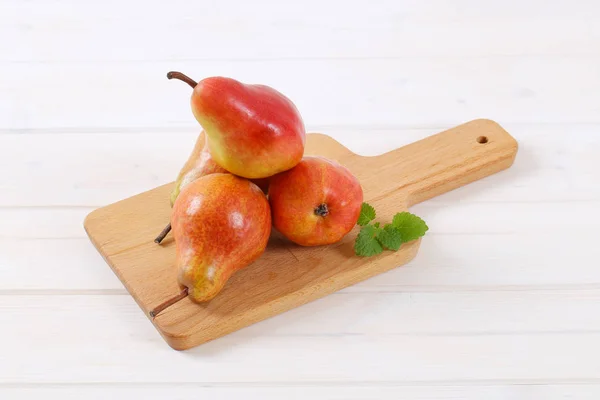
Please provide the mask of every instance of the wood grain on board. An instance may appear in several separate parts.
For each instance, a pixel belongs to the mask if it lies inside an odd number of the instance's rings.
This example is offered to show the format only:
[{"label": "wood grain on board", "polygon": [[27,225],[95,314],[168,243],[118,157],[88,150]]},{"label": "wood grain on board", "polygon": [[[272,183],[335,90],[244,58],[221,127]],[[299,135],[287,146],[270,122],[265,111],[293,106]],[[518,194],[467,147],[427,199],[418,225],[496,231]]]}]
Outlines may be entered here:
[{"label": "wood grain on board", "polygon": [[[168,343],[175,349],[187,349],[301,305],[408,262],[416,255],[420,241],[407,243],[397,252],[386,252],[373,258],[362,258],[354,255],[353,242],[356,232],[352,232],[340,242],[332,246],[309,248],[292,245],[274,232],[265,254],[257,261],[233,276],[219,295],[208,304],[197,304],[186,298],[165,310],[151,321]],[[379,156],[365,157],[356,155],[328,136],[317,134],[308,135],[306,154],[321,155],[334,159],[346,166],[357,176],[363,187],[366,201],[374,205],[382,222],[389,221],[394,214],[420,202],[507,168],[513,163],[517,150],[517,142],[499,125],[489,120],[475,120]],[[180,292],[176,277],[174,242],[170,236],[159,246],[152,241],[170,218],[169,195],[172,183],[91,212],[86,219],[85,227],[93,243],[146,314],[159,304]]]}]

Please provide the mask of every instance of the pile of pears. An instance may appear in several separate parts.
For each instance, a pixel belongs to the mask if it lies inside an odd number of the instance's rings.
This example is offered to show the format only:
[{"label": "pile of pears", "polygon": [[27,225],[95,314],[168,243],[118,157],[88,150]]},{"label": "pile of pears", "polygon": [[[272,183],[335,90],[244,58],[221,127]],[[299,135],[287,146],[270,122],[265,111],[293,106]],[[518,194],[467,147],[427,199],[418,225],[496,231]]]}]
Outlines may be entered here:
[{"label": "pile of pears", "polygon": [[332,244],[343,238],[357,223],[363,200],[363,192],[359,182],[348,169],[336,162],[322,157],[304,156],[306,134],[303,120],[295,105],[285,96],[269,86],[243,83],[227,77],[210,77],[197,82],[179,72],[169,72],[168,79],[180,79],[192,86],[191,106],[193,114],[202,129],[190,157],[178,175],[170,200],[173,207],[170,226],[156,239],[158,243],[172,227],[177,255],[178,281],[182,288],[182,296],[188,296],[195,302],[207,302],[216,296],[235,272],[248,266],[264,252],[271,233],[272,226],[293,243],[302,246],[315,246]]}]

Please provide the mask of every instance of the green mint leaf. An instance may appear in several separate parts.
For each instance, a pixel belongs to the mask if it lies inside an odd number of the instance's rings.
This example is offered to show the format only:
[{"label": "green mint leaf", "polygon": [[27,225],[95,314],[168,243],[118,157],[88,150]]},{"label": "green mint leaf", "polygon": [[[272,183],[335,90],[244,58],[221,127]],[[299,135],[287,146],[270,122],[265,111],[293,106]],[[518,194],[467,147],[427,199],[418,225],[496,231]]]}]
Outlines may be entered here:
[{"label": "green mint leaf", "polygon": [[379,229],[380,225],[379,221],[378,223],[377,221],[373,226],[377,229]]},{"label": "green mint leaf", "polygon": [[381,245],[385,248],[390,250],[397,251],[400,247],[403,242],[402,237],[400,230],[395,227],[391,224],[386,224],[377,236],[377,239]]},{"label": "green mint leaf", "polygon": [[367,257],[379,254],[384,250],[381,245],[376,238],[378,231],[379,230],[372,225],[367,225],[362,227],[356,238],[354,249],[356,254],[360,256]]},{"label": "green mint leaf", "polygon": [[366,225],[376,217],[376,213],[374,208],[370,205],[367,203],[362,203],[361,210],[357,223],[358,225],[362,226]]},{"label": "green mint leaf", "polygon": [[396,214],[393,219],[392,225],[401,233],[402,242],[408,242],[419,238],[425,235],[426,231],[428,230],[428,226],[426,224],[422,219],[415,215],[408,212],[402,212]]}]

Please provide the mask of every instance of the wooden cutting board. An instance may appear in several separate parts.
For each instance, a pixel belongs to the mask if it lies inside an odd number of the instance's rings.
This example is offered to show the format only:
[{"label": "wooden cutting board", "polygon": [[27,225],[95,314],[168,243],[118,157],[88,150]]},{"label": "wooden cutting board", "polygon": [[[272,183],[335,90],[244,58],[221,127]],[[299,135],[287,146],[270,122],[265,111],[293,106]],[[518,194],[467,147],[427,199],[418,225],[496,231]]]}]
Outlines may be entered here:
[{"label": "wooden cutting board", "polygon": [[[149,317],[149,311],[164,301],[177,295],[181,290],[176,281],[175,248],[171,234],[158,246],[153,240],[170,219],[169,193],[173,184],[168,184],[94,211],[87,216],[84,226],[92,242],[169,345],[176,349],[187,349],[319,298],[408,262],[416,256],[420,241],[404,244],[398,252],[387,251],[376,257],[364,258],[354,255],[353,244],[357,230],[352,231],[339,243],[325,247],[305,248],[289,243],[276,233],[272,235],[267,250],[259,260],[234,275],[219,295],[207,304],[197,304],[186,298],[169,307],[154,318]],[[512,165],[517,152],[517,141],[495,122],[488,120],[475,120],[379,156],[365,157],[356,155],[330,137],[319,134],[310,134],[307,139],[306,154],[321,155],[334,159],[346,166],[357,176],[363,186],[365,200],[375,206],[380,222],[389,222],[394,214],[415,204],[505,169]]]}]

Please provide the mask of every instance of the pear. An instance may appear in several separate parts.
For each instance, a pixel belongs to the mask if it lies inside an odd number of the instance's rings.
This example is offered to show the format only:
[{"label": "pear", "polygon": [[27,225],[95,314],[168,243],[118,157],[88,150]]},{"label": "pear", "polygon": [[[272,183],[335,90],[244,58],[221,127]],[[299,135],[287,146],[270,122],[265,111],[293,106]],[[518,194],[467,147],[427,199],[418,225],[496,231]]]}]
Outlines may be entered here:
[{"label": "pear", "polygon": [[197,302],[206,302],[215,297],[222,289],[230,277],[237,271],[248,266],[264,252],[271,230],[271,216],[269,203],[263,191],[255,184],[245,179],[230,174],[214,173],[197,179],[189,184],[181,191],[174,204],[171,222],[176,245],[176,263],[178,270],[178,282],[186,289],[188,297]]},{"label": "pear", "polygon": [[198,137],[192,152],[184,165],[178,175],[175,183],[175,187],[172,192],[170,198],[172,207],[182,189],[190,183],[203,176],[215,173],[227,173],[227,171],[216,163],[209,152],[208,145],[205,132],[202,130]]},{"label": "pear", "polygon": [[[200,177],[215,173],[228,173],[228,171],[216,164],[210,153],[205,132],[202,130],[198,137],[192,152],[184,165],[180,171],[177,177],[174,188],[171,193],[170,199],[172,207],[183,188]],[[270,177],[251,180],[254,183],[267,195]],[[171,230],[171,224],[168,224],[155,239],[155,243],[161,243],[162,241]]]},{"label": "pear", "polygon": [[[202,130],[197,139],[194,147],[190,155],[178,175],[173,189],[170,196],[171,207],[183,188],[200,177],[214,173],[227,173],[227,171],[218,165],[213,159],[209,151],[205,132]],[[153,241],[159,245],[162,241],[171,230],[171,224],[169,223]],[[266,185],[265,194],[268,189],[268,183],[260,183]],[[264,187],[259,185],[261,189]]]},{"label": "pear", "polygon": [[300,113],[290,99],[269,86],[246,84],[227,77],[209,77],[197,82],[179,72],[172,71],[167,74],[167,78],[182,80],[194,88],[191,98],[191,106],[193,114],[208,136],[210,152],[217,164],[236,175],[250,179],[265,178],[290,169],[302,159],[305,143],[305,128]]},{"label": "pear", "polygon": [[294,168],[271,178],[269,190],[269,199],[271,207],[273,224],[276,229],[294,243],[304,246],[315,246],[336,243],[352,230],[358,220],[363,200],[363,191],[357,178],[345,167],[334,161],[321,157],[307,156]]}]

